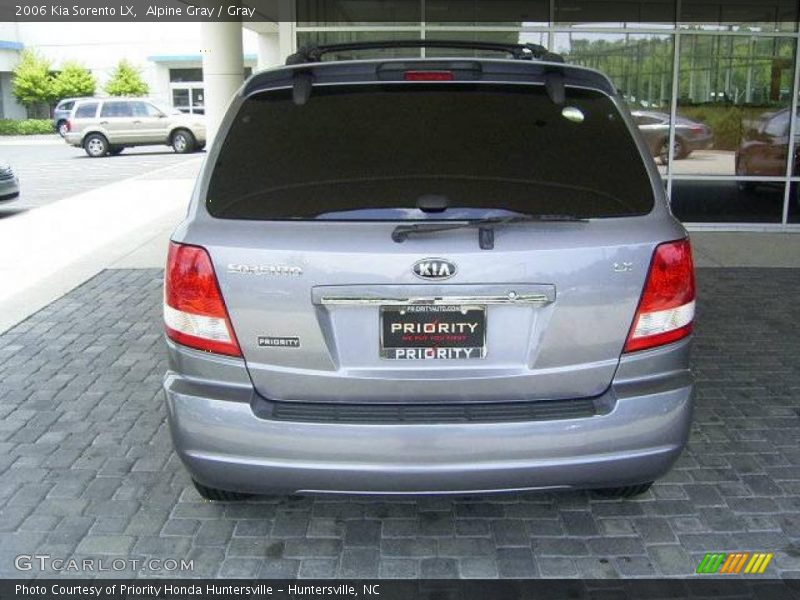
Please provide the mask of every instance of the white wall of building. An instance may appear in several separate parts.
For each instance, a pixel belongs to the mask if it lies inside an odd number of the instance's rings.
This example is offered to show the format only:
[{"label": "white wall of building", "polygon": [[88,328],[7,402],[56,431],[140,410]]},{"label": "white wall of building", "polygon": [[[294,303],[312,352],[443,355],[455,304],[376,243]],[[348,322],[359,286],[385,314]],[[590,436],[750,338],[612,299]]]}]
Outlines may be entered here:
[{"label": "white wall of building", "polygon": [[18,103],[12,94],[11,72],[0,72],[0,118],[11,119],[24,119],[27,115],[26,109]]}]

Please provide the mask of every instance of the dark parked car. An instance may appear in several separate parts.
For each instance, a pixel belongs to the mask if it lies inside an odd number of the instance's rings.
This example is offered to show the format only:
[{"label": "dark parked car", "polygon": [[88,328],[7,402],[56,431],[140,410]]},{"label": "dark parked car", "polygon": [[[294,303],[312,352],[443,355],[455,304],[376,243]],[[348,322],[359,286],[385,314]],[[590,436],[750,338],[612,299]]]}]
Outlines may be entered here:
[{"label": "dark parked car", "polygon": [[[643,134],[650,150],[652,156],[660,158],[662,164],[666,164],[668,157],[670,114],[651,111],[633,111],[632,115],[638,127]],[[714,138],[710,129],[704,124],[679,116],[676,119],[676,125],[674,149],[674,156],[677,160],[686,158],[695,150],[709,149],[713,146]]]},{"label": "dark parked car", "polygon": [[[736,176],[784,176],[786,172],[786,164],[789,138],[790,116],[789,108],[775,112],[764,113],[755,128],[745,135],[736,153]],[[800,165],[796,147],[794,171],[796,174]],[[744,184],[743,187],[749,187],[755,184]],[[800,140],[796,133],[796,142]]]}]

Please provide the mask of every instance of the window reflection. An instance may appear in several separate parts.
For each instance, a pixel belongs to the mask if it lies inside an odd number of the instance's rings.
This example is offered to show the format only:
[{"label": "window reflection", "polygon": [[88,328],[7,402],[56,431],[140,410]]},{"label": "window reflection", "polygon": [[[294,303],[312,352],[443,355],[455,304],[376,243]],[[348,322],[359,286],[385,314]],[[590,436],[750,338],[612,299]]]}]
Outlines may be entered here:
[{"label": "window reflection", "polygon": [[422,13],[420,0],[335,0],[296,0],[296,11],[297,25],[301,27],[365,25],[399,25],[420,24]]},{"label": "window reflection", "polygon": [[[709,129],[714,141],[708,148],[701,148],[677,161],[673,173],[754,176],[785,175],[787,135],[765,138],[765,126],[776,131],[783,111],[788,115],[793,75],[794,41],[787,38],[739,36],[687,35],[681,37],[678,113],[682,118]],[[764,160],[771,164],[767,169]]]},{"label": "window reflection", "polygon": [[800,223],[800,184],[794,182],[790,184],[790,189],[788,209],[788,223]]},{"label": "window reflection", "polygon": [[[529,43],[547,46],[547,34],[542,32],[496,31],[476,31],[472,30],[454,31],[438,31],[430,28],[427,32],[427,39],[436,40],[463,40],[479,42],[491,42],[509,44],[522,44]],[[451,49],[439,48],[426,48],[426,57],[438,56],[443,57],[461,56],[503,58],[503,54],[490,51]]]},{"label": "window reflection", "polygon": [[555,0],[555,21],[558,25],[589,26],[613,23],[620,27],[640,27],[646,25],[658,26],[667,24],[671,25],[675,23],[676,9],[676,4],[674,0]]},{"label": "window reflection", "polygon": [[424,0],[424,18],[428,25],[446,24],[451,25],[480,26],[507,26],[511,27],[530,26],[547,26],[550,16],[550,0],[492,0],[488,2],[484,0]]},{"label": "window reflection", "polygon": [[[790,109],[786,108],[778,111],[765,113],[750,125],[742,142],[736,152],[735,166],[737,175],[744,176],[785,176],[790,134]],[[796,147],[793,170],[797,172],[798,162],[797,149]]]},{"label": "window reflection", "polygon": [[775,223],[781,222],[783,209],[784,183],[756,181],[741,182],[733,181],[707,181],[677,180],[673,182],[671,204],[672,210],[676,217],[687,222],[726,223],[726,222]]},{"label": "window reflection", "polygon": [[[311,32],[297,32],[297,46],[332,44],[375,41],[398,40],[412,40],[421,38],[417,31],[313,31]],[[381,58],[404,58],[420,56],[420,49],[414,48],[386,48],[355,51],[342,51],[324,55],[323,60],[339,60]]]},{"label": "window reflection", "polygon": [[763,0],[759,2],[748,0],[681,0],[681,15],[682,27],[690,29],[709,31],[719,30],[740,31],[795,31],[798,12],[796,0]]}]

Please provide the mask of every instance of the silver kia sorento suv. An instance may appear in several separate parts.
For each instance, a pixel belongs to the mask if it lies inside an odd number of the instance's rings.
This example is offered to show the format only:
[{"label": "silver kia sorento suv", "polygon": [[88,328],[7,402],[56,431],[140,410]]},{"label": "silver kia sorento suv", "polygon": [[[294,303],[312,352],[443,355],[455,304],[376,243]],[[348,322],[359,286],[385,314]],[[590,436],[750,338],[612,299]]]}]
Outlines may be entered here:
[{"label": "silver kia sorento suv", "polygon": [[[188,214],[172,236],[166,270],[164,312],[170,366],[164,381],[172,437],[178,454],[205,498],[230,501],[251,494],[318,493],[425,494],[587,488],[622,497],[640,493],[671,468],[687,441],[693,407],[689,355],[695,303],[693,262],[687,233],[669,211],[662,183],[646,144],[610,80],[596,71],[566,64],[540,46],[424,41],[306,47],[281,67],[253,75],[234,97],[200,174]],[[393,46],[457,47],[483,57],[325,60],[329,55]]]}]

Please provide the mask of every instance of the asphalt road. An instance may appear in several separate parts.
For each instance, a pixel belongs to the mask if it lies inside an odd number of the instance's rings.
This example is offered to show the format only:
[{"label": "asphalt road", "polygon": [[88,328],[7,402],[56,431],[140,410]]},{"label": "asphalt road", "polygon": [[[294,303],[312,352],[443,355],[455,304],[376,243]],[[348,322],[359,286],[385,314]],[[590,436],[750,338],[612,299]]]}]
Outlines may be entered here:
[{"label": "asphalt road", "polygon": [[0,162],[9,162],[20,180],[21,194],[16,200],[0,204],[0,218],[4,218],[127,178],[165,171],[164,177],[194,177],[205,153],[178,155],[166,146],[151,146],[127,149],[117,156],[94,159],[88,157],[83,150],[66,145],[57,135],[49,136],[34,136],[29,139],[21,138],[0,138]]}]

